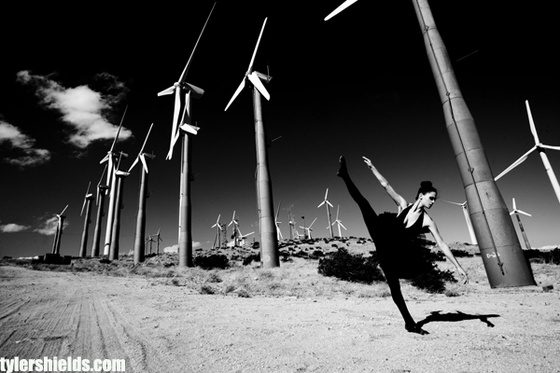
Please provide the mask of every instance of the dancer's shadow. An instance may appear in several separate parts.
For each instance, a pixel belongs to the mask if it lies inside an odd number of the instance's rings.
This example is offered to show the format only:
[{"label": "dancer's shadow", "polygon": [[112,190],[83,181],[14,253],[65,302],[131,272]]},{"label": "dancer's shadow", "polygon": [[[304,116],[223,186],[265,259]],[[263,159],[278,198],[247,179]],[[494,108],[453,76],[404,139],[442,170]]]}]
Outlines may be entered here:
[{"label": "dancer's shadow", "polygon": [[431,322],[456,322],[468,320],[473,320],[477,319],[484,323],[489,327],[494,327],[494,324],[488,320],[489,318],[500,317],[500,315],[496,314],[488,314],[484,315],[476,314],[477,315],[467,314],[459,311],[446,313],[441,313],[441,311],[432,311],[431,314],[421,321],[417,322],[417,325],[420,327]]}]

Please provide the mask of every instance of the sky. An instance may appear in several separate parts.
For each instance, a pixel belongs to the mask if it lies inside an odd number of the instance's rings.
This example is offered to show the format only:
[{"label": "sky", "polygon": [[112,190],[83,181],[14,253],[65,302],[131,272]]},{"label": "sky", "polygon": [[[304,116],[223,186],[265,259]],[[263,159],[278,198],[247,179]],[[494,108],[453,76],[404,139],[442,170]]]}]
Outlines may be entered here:
[{"label": "sky", "polygon": [[[326,23],[323,19],[343,1],[331,0],[318,2],[272,1],[218,1],[192,61],[186,81],[206,90],[203,97],[192,101],[192,116],[201,130],[192,139],[192,227],[194,247],[211,248],[215,235],[214,222],[229,223],[235,210],[243,234],[258,230],[254,172],[256,163],[252,100],[248,88],[240,94],[227,111],[223,111],[245,74],[264,19],[268,18],[254,65],[257,70],[273,76],[267,87],[272,99],[262,102],[267,137],[273,141],[268,151],[275,209],[279,207],[280,230],[288,238],[288,214],[293,214],[299,232],[314,219],[313,237],[328,237],[326,210],[318,207],[328,187],[334,221],[338,205],[345,236],[368,237],[361,216],[336,173],[340,154],[345,156],[355,182],[377,211],[395,211],[396,207],[362,162],[361,155],[369,157],[400,195],[412,203],[421,181],[430,179],[439,191],[439,200],[429,212],[447,242],[470,242],[461,208],[444,201],[464,202],[465,194],[447,132],[437,91],[411,1],[375,2],[360,0]],[[172,124],[173,97],[156,95],[178,80],[214,2],[193,0],[180,5],[163,2],[120,9],[105,3],[68,9],[53,3],[30,7],[19,3],[2,13],[18,22],[0,24],[3,37],[0,76],[0,256],[34,256],[51,252],[53,240],[53,217],[68,205],[60,254],[77,256],[85,220],[80,214],[88,183],[97,186],[104,168],[99,163],[109,149],[126,107],[123,128],[114,149],[128,154],[121,167],[128,170],[139,151],[150,125],[154,125],[145,149],[156,157],[150,162],[146,230],[153,235],[160,229],[163,248],[177,244],[180,146],[176,146],[173,159],[166,161]],[[464,98],[473,116],[494,176],[501,172],[534,145],[524,103],[528,99],[542,143],[560,146],[560,116],[556,44],[560,26],[552,18],[553,4],[532,2],[516,7],[505,1],[437,2],[430,2],[438,29],[447,47]],[[496,183],[510,210],[515,197],[518,208],[533,216],[521,218],[532,248],[560,244],[560,208],[539,156],[535,154]],[[124,206],[121,220],[120,253],[133,249],[141,167],[136,167],[124,181]],[[547,151],[552,168],[560,174],[560,151]],[[87,255],[91,253],[94,222],[90,223]]]}]

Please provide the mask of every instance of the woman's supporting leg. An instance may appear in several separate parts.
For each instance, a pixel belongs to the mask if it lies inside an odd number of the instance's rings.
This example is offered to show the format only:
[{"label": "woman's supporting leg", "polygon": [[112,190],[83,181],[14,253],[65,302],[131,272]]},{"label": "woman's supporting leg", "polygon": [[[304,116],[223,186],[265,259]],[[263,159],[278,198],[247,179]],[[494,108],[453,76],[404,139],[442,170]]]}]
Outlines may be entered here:
[{"label": "woman's supporting leg", "polygon": [[429,333],[416,324],[409,311],[407,307],[403,296],[401,290],[399,279],[397,276],[391,275],[386,273],[385,276],[390,289],[392,298],[394,302],[397,306],[405,322],[405,329],[410,332],[424,335]]}]

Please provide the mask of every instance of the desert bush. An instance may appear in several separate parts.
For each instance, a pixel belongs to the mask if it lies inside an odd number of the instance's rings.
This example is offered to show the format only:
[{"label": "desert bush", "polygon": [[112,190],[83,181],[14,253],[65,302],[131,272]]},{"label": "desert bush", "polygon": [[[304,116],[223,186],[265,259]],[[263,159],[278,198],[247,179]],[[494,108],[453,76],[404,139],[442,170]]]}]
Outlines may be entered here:
[{"label": "desert bush", "polygon": [[528,250],[524,250],[525,257],[532,262],[538,263],[542,263],[560,265],[560,248],[555,248],[554,250],[548,251],[541,251],[533,249]]},{"label": "desert bush", "polygon": [[384,277],[378,266],[378,261],[376,256],[371,256],[366,258],[361,254],[352,255],[344,248],[339,248],[337,252],[331,253],[319,260],[318,268],[318,272],[325,276],[330,276],[338,278],[342,280],[370,284],[376,281],[383,281]]},{"label": "desert bush", "polygon": [[216,269],[214,268],[224,269],[229,267],[229,261],[226,255],[222,255],[213,254],[206,256],[199,256],[195,257],[194,261],[194,265],[199,267],[203,269]]}]

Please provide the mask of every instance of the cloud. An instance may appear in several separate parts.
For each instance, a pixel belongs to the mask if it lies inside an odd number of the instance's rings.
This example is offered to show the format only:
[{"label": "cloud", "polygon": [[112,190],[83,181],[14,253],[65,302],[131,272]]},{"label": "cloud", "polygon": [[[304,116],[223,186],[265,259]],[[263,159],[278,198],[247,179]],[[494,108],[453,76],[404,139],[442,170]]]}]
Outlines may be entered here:
[{"label": "cloud", "polygon": [[[121,101],[127,92],[127,88],[115,77],[106,73],[97,75],[95,81],[106,94],[94,90],[87,85],[81,85],[69,88],[63,86],[48,76],[34,75],[27,71],[20,71],[17,75],[17,81],[25,85],[30,85],[36,89],[36,93],[45,107],[59,111],[62,115],[62,119],[70,126],[71,130],[67,141],[80,149],[84,149],[94,141],[105,139],[114,139],[119,125],[111,124],[105,114],[111,111],[113,105]],[[125,140],[132,135],[131,131],[123,127],[119,135],[119,140]]]},{"label": "cloud", "polygon": [[24,134],[15,126],[0,119],[0,144],[8,144],[11,150],[9,156],[3,156],[4,162],[22,167],[39,165],[47,162],[50,160],[51,156],[50,152],[45,149],[34,148],[35,140]]},{"label": "cloud", "polygon": [[29,229],[31,227],[12,223],[8,224],[0,225],[0,233],[15,233],[24,231]]},{"label": "cloud", "polygon": [[[47,236],[51,235],[55,235],[58,224],[58,219],[56,216],[52,216],[54,217],[49,218],[45,221],[37,228],[33,231],[40,234],[47,235]],[[65,229],[68,225],[67,221],[64,221],[63,229]]]},{"label": "cloud", "polygon": [[[178,253],[179,249],[179,245],[177,244],[170,246],[164,248],[163,251],[165,253]],[[193,241],[192,244],[193,249],[195,249],[201,246],[201,243],[199,242]]]}]

